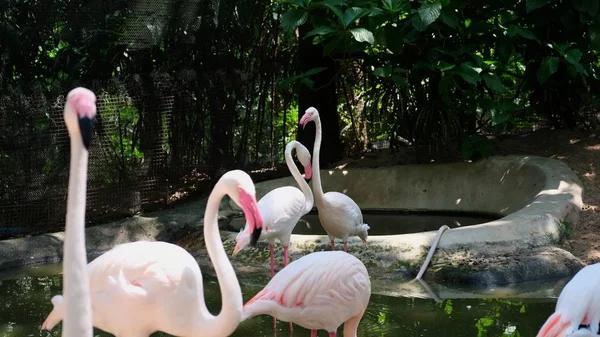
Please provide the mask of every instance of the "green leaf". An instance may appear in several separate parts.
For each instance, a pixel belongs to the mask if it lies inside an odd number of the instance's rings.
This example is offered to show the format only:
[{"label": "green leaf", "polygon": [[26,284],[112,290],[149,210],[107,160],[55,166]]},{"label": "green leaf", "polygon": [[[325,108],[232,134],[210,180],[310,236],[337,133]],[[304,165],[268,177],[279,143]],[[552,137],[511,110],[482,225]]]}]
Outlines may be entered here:
[{"label": "green leaf", "polygon": [[547,0],[526,0],[526,9],[527,13],[529,13],[548,4],[550,2]]},{"label": "green leaf", "polygon": [[318,67],[309,70],[302,74],[301,76],[304,77],[310,76],[321,72],[329,68],[327,67]]},{"label": "green leaf", "polygon": [[309,37],[315,35],[327,35],[334,32],[339,31],[335,28],[330,26],[321,26],[314,29],[307,33],[305,37]]},{"label": "green leaf", "polygon": [[391,76],[392,70],[393,69],[389,66],[384,66],[386,67],[379,67],[374,69],[373,72],[374,75],[380,77],[387,77]]},{"label": "green leaf", "polygon": [[538,40],[536,36],[529,30],[526,28],[522,27],[512,24],[511,24],[507,26],[507,35],[510,37],[514,37],[515,35],[519,35],[525,38],[533,40]]},{"label": "green leaf", "polygon": [[422,5],[418,11],[419,15],[426,27],[437,20],[441,13],[442,6],[440,2],[431,3],[427,2]]},{"label": "green leaf", "polygon": [[576,71],[581,74],[587,75],[587,72],[579,62],[582,56],[582,52],[578,49],[574,48],[573,49],[569,49],[565,54],[564,56],[565,60],[575,67]]},{"label": "green leaf", "polygon": [[421,19],[419,15],[413,15],[411,21],[412,24],[415,29],[419,32],[423,32],[427,27],[427,26]]},{"label": "green leaf", "polygon": [[438,61],[436,65],[439,70],[443,72],[444,71],[450,70],[454,68],[455,66],[455,64],[453,64],[443,61]]},{"label": "green leaf", "polygon": [[595,16],[598,10],[599,5],[598,0],[573,0],[572,3],[573,3],[573,7],[579,11],[579,12],[587,14],[593,17]]},{"label": "green leaf", "polygon": [[364,28],[354,28],[349,30],[352,34],[355,40],[359,42],[367,42],[371,44],[375,43],[374,42],[374,37],[372,32]]},{"label": "green leaf", "polygon": [[391,77],[394,83],[400,88],[404,87],[406,85],[406,81],[405,81],[404,77],[397,75],[392,75]]},{"label": "green leaf", "polygon": [[320,4],[325,5],[326,5],[339,6],[337,5],[347,6],[347,4],[345,0],[325,0]]},{"label": "green leaf", "polygon": [[549,79],[551,75],[558,71],[559,61],[558,57],[551,56],[545,58],[540,67],[537,71],[537,77],[539,84],[543,84]]},{"label": "green leaf", "polygon": [[445,10],[442,10],[440,18],[445,24],[452,28],[456,28],[458,25],[458,18],[455,13],[449,12]]},{"label": "green leaf", "polygon": [[401,0],[382,0],[383,7],[387,10],[391,12],[397,12],[401,10]]},{"label": "green leaf", "polygon": [[481,71],[481,69],[472,66],[467,63],[462,63],[459,67],[455,69],[456,74],[460,75],[465,81],[471,84],[475,85],[478,83],[479,79],[479,74]]},{"label": "green leaf", "polygon": [[565,58],[565,60],[574,65],[579,64],[579,62],[582,56],[582,52],[578,49],[574,48],[573,49],[569,49],[564,56]]},{"label": "green leaf", "polygon": [[493,90],[499,93],[503,93],[506,89],[506,88],[503,84],[500,79],[496,74],[492,73],[483,73],[482,77],[486,85]]},{"label": "green leaf", "polygon": [[299,26],[305,23],[308,17],[308,15],[306,11],[295,8],[290,8],[282,17],[281,24],[283,29],[287,31],[292,31]]},{"label": "green leaf", "polygon": [[600,24],[593,24],[588,26],[588,34],[590,41],[590,45],[593,49],[597,51],[600,50]]},{"label": "green leaf", "polygon": [[344,16],[343,23],[344,27],[347,27],[354,22],[362,17],[366,15],[370,12],[368,9],[356,7],[351,7],[346,9]]},{"label": "green leaf", "polygon": [[328,4],[323,4],[327,7],[333,11],[335,15],[339,18],[341,24],[342,23],[343,25],[344,19],[344,14],[342,10],[334,5]]}]

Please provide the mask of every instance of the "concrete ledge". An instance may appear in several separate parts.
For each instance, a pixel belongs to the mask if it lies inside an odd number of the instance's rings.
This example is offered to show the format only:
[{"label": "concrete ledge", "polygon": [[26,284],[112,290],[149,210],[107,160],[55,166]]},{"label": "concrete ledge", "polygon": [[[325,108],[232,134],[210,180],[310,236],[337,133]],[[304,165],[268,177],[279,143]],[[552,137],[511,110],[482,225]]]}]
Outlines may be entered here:
[{"label": "concrete ledge", "polygon": [[[495,286],[520,282],[568,277],[584,265],[571,254],[551,245],[568,233],[569,227],[576,224],[582,204],[582,188],[576,175],[562,162],[539,157],[519,156],[494,157],[475,163],[392,166],[372,169],[322,170],[324,191],[338,191],[350,195],[364,210],[383,209],[464,211],[484,212],[505,215],[501,219],[483,224],[447,230],[442,237],[438,249],[424,278],[439,282],[485,286]],[[205,199],[169,210],[125,219],[105,225],[88,228],[86,235],[87,249],[91,256],[100,254],[117,244],[140,240],[159,240],[179,243],[195,255],[203,268],[210,265],[205,249],[201,228],[205,204]],[[410,234],[380,236],[370,235],[367,249],[356,237],[349,242],[349,250],[364,262],[375,280],[381,275],[392,275],[395,280],[406,280],[415,276],[436,233],[436,231]],[[34,263],[59,261],[62,256],[63,232],[26,238],[0,241],[0,271]],[[258,249],[246,249],[230,259],[237,271],[268,274],[269,264],[267,243],[260,243]],[[322,235],[293,235],[290,250],[291,260],[312,252],[330,249],[327,236]],[[261,197],[273,188],[294,183],[291,177],[257,183],[257,198]],[[220,224],[225,225],[240,211],[226,198],[221,205]],[[226,251],[232,252],[236,233],[221,230]],[[283,265],[281,250],[277,248],[277,267]]]},{"label": "concrete ledge", "polygon": [[[504,215],[501,219],[481,224],[450,229],[443,234],[432,263],[446,266],[442,268],[430,268],[424,277],[484,285],[495,285],[568,276],[584,265],[571,254],[557,248],[539,248],[540,257],[526,263],[519,260],[520,252],[529,254],[533,248],[552,245],[568,233],[570,226],[576,225],[582,205],[582,187],[577,175],[565,164],[559,161],[536,156],[504,156],[490,158],[474,163],[463,163],[391,166],[371,169],[338,169],[321,171],[324,191],[339,191],[352,197],[363,210],[387,209],[480,212]],[[360,255],[370,255],[374,264],[381,266],[408,265],[415,274],[436,235],[436,231],[400,235],[369,236],[369,246],[366,250],[358,238],[350,239],[349,249]],[[290,253],[304,254],[317,250],[329,249],[328,237],[323,235],[292,235]],[[290,176],[257,184],[257,199],[276,187],[296,184]],[[512,256],[501,269],[475,274],[464,266],[479,263],[483,268],[494,267],[491,256]],[[453,275],[465,274],[460,280]],[[238,208],[231,202],[232,209]],[[505,267],[514,262],[515,266]]]}]

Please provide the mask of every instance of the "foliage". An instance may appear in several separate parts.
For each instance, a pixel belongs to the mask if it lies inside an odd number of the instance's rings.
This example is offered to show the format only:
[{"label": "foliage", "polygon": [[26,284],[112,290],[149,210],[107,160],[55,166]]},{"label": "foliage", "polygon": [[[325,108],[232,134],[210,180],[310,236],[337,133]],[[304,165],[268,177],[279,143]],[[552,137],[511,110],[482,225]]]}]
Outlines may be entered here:
[{"label": "foliage", "polygon": [[485,156],[487,151],[486,139],[472,137],[475,133],[485,132],[498,134],[513,130],[518,126],[517,119],[542,116],[558,127],[573,127],[579,122],[579,110],[598,100],[598,49],[600,45],[599,0],[566,2],[551,0],[504,1],[436,0],[409,1],[405,0],[284,0],[287,10],[282,19],[282,27],[289,30],[308,23],[313,29],[304,37],[325,45],[325,54],[340,60],[352,59],[360,81],[351,81],[355,88],[363,91],[372,115],[387,116],[388,123],[382,132],[395,144],[395,138],[403,137],[416,144],[442,144],[449,141],[459,141],[466,158]]}]

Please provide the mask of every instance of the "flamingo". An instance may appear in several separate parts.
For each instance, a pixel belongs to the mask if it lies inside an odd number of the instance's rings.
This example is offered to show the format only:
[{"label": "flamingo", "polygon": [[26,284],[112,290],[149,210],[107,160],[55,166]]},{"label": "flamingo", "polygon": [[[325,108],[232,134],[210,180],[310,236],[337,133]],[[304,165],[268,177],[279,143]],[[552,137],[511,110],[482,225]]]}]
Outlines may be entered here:
[{"label": "flamingo", "polygon": [[64,268],[63,273],[64,310],[65,314],[62,337],[93,337],[92,312],[92,307],[89,295],[89,285],[88,274],[84,271],[87,264],[87,258],[85,242],[85,219],[87,180],[87,172],[90,142],[92,137],[95,118],[97,111],[95,94],[86,88],[78,87],[68,92],[64,110],[64,119],[70,139],[70,161],[66,220],[63,253]]},{"label": "flamingo", "polygon": [[536,337],[555,337],[578,336],[587,336],[586,329],[578,330],[581,325],[590,325],[591,336],[597,336],[600,322],[600,264],[593,264],[583,268],[566,284],[558,298],[555,311],[546,321],[538,333]]},{"label": "flamingo", "polygon": [[[274,274],[274,245],[275,239],[279,240],[283,246],[284,260],[284,266],[288,266],[288,248],[292,231],[301,217],[308,213],[312,209],[314,202],[314,198],[311,190],[308,184],[301,175],[292,158],[292,151],[296,148],[296,154],[300,162],[304,166],[305,172],[305,178],[310,179],[312,170],[310,152],[300,143],[296,141],[292,141],[286,145],[285,156],[286,163],[300,189],[290,186],[286,186],[275,189],[271,191],[258,201],[258,207],[264,222],[263,223],[264,229],[261,234],[260,239],[269,241],[270,254],[271,278]],[[245,228],[240,231],[236,238],[236,244],[233,252],[234,256],[250,242],[250,234],[247,223]]]},{"label": "flamingo", "polygon": [[257,315],[266,314],[283,321],[293,322],[303,327],[311,330],[311,337],[316,337],[318,329],[328,330],[330,337],[336,337],[336,333],[339,326],[344,324],[343,337],[356,337],[359,324],[369,302],[371,293],[371,285],[367,269],[359,259],[350,254],[340,251],[321,251],[306,255],[294,261],[277,273],[265,287],[244,305],[242,320],[246,320]]},{"label": "flamingo", "polygon": [[362,213],[358,205],[349,197],[345,194],[333,191],[324,194],[321,184],[319,158],[322,135],[321,123],[318,111],[314,107],[310,107],[305,112],[299,123],[305,128],[309,121],[314,121],[316,125],[316,132],[313,153],[313,170],[314,174],[312,183],[314,196],[320,222],[330,238],[332,251],[335,249],[334,239],[339,238],[343,240],[344,249],[347,253],[347,241],[350,236],[358,236],[366,247],[367,241],[369,226],[364,223]]},{"label": "flamingo", "polygon": [[[141,241],[118,245],[88,264],[94,326],[118,337],[146,337],[155,332],[160,331],[177,336],[220,337],[228,336],[235,331],[241,320],[243,301],[241,290],[237,277],[224,249],[218,229],[218,208],[224,195],[229,195],[243,210],[253,238],[251,244],[255,244],[260,235],[262,220],[255,198],[255,187],[249,175],[239,169],[225,173],[219,180],[208,198],[204,221],[204,236],[207,250],[215,269],[220,286],[222,305],[220,315],[214,316],[208,311],[204,299],[202,274],[196,260],[183,248],[170,243]],[[52,300],[54,308],[42,325],[42,329],[51,330],[62,318],[62,296],[55,296]]]}]

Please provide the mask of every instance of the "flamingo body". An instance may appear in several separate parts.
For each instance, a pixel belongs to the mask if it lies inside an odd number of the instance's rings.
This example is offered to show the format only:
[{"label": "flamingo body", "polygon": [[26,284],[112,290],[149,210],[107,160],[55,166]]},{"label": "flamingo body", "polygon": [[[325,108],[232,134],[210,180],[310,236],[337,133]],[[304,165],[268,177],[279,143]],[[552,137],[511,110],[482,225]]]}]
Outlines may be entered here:
[{"label": "flamingo body", "polygon": [[579,330],[580,325],[590,325],[590,330],[592,335],[597,335],[599,329],[600,319],[600,264],[593,264],[583,268],[566,284],[558,298],[555,311],[547,320],[538,333],[536,337],[560,337],[585,335],[586,329]]},{"label": "flamingo body", "polygon": [[365,246],[367,245],[368,231],[370,227],[364,223],[362,213],[358,205],[349,197],[343,193],[335,192],[324,193],[321,185],[320,166],[320,161],[319,157],[322,138],[322,132],[321,123],[318,111],[314,107],[310,107],[305,112],[299,123],[304,127],[311,121],[315,122],[316,130],[313,152],[313,169],[314,173],[312,183],[315,201],[318,211],[318,215],[322,226],[329,236],[332,250],[334,250],[334,238],[343,239],[344,251],[347,251],[347,242],[349,237],[354,236],[359,236]]},{"label": "flamingo body", "polygon": [[[287,165],[300,188],[301,189],[291,186],[285,186],[277,188],[269,192],[258,201],[258,207],[263,220],[263,229],[258,240],[265,240],[269,242],[271,253],[271,276],[274,276],[274,246],[275,240],[279,240],[283,247],[284,253],[284,266],[288,266],[288,248],[293,230],[302,216],[308,213],[312,209],[314,202],[314,198],[312,192],[293,161],[291,154],[295,147],[298,159],[305,168],[305,174],[306,178],[310,178],[312,173],[311,164],[311,157],[309,151],[300,143],[296,141],[292,141],[286,146],[285,155]],[[233,252],[234,255],[247,246],[250,241],[250,234],[247,222],[245,226],[236,237],[236,245]]]},{"label": "flamingo body", "polygon": [[[94,326],[102,330],[118,336],[147,336],[159,330],[180,336],[190,336],[189,330],[200,315],[202,309],[200,305],[203,299],[203,284],[200,269],[194,258],[184,249],[176,245],[164,242],[139,241],[116,246],[88,264]],[[58,295],[51,300],[56,305],[43,326],[50,331],[62,318],[62,296]]]},{"label": "flamingo body", "polygon": [[[93,325],[118,337],[146,337],[159,330],[175,336],[218,337],[229,336],[237,327],[241,319],[243,300],[239,283],[222,244],[218,230],[217,211],[222,198],[226,193],[243,209],[251,232],[259,231],[263,224],[256,204],[254,186],[250,177],[242,171],[235,170],[225,173],[217,183],[208,199],[204,222],[204,233],[206,246],[218,278],[222,297],[222,309],[218,316],[213,316],[205,305],[201,272],[196,260],[184,249],[171,243],[140,241],[119,245],[100,256],[87,265],[87,274],[89,278]],[[52,300],[54,308],[42,325],[42,329],[51,330],[64,316],[62,296],[54,296]],[[251,233],[252,238],[258,238],[260,233]]]},{"label": "flamingo body", "polygon": [[311,330],[325,329],[333,336],[340,325],[344,324],[344,337],[356,337],[357,328],[369,302],[371,293],[371,285],[367,270],[362,262],[352,255],[341,251],[311,253],[291,263],[276,274],[266,286],[266,287],[244,305],[242,321],[257,315],[267,314],[283,321],[292,322]]},{"label": "flamingo body", "polygon": [[[338,192],[332,191],[324,194],[323,199],[318,205],[319,209],[318,216],[323,227],[327,232],[331,242],[336,238],[341,238],[345,244],[350,236],[360,236],[368,230],[369,226],[364,224],[362,212],[356,202],[346,195]],[[362,241],[366,242],[366,238]]]}]

